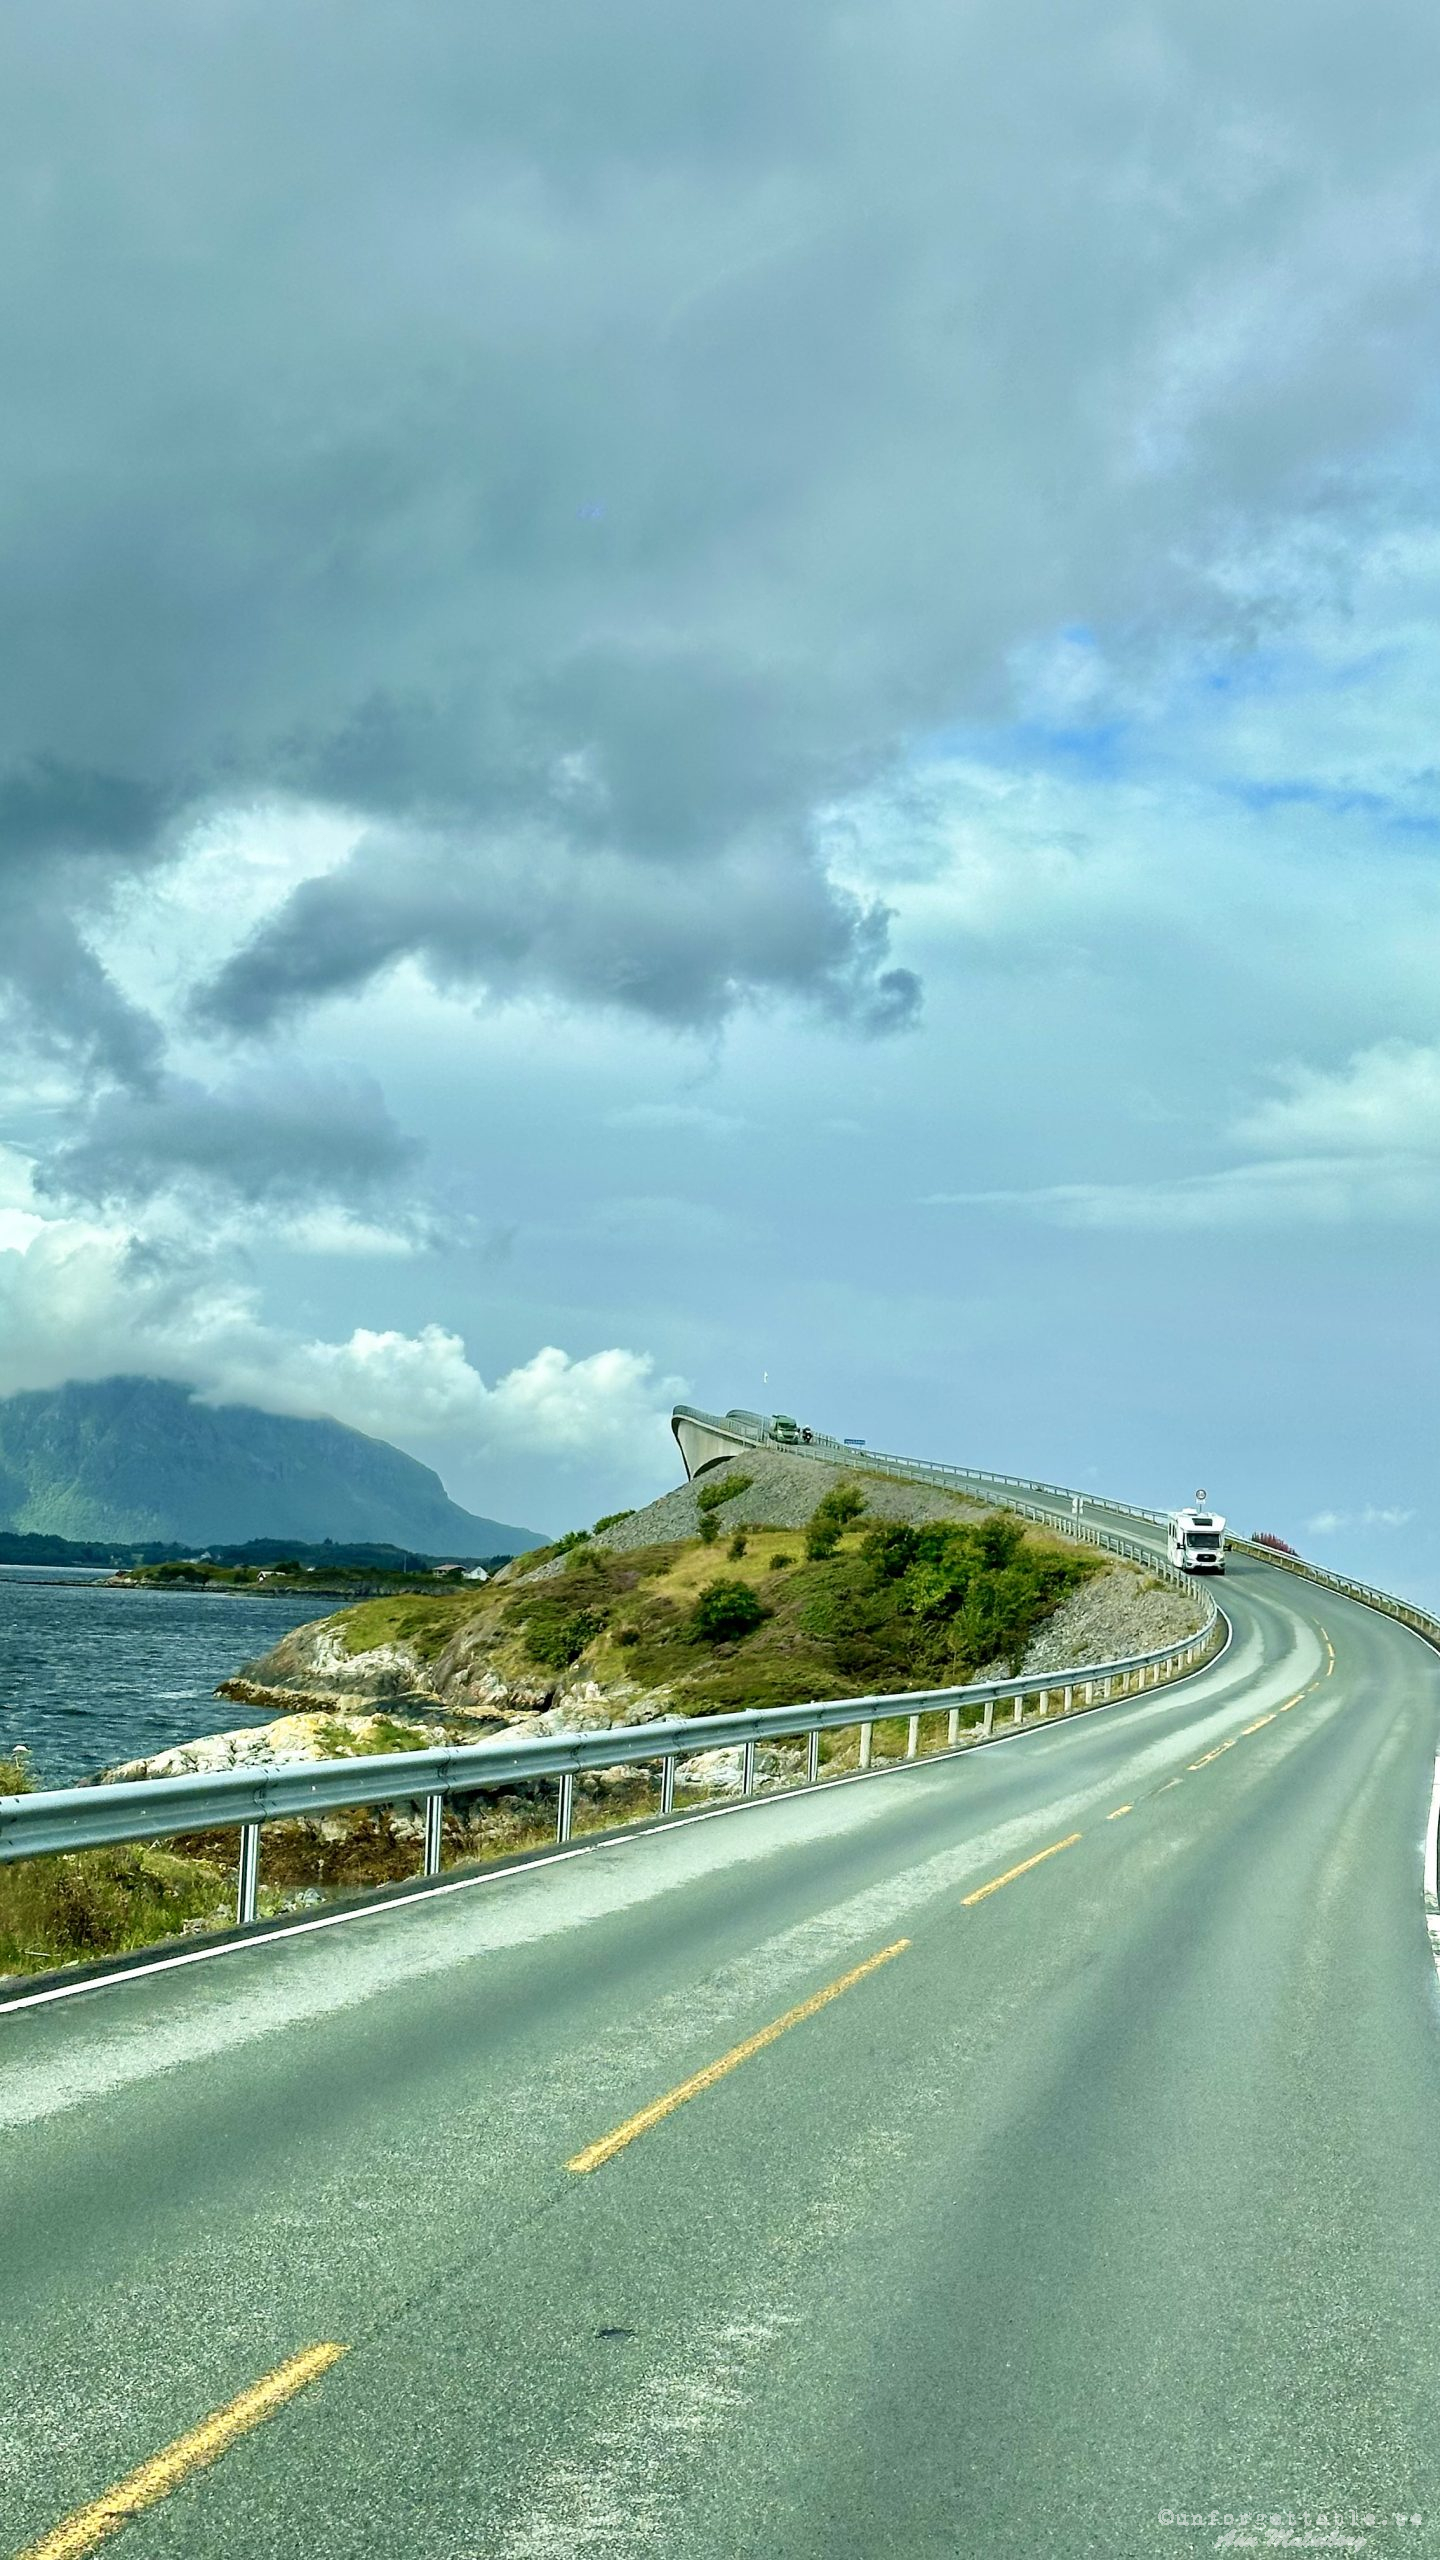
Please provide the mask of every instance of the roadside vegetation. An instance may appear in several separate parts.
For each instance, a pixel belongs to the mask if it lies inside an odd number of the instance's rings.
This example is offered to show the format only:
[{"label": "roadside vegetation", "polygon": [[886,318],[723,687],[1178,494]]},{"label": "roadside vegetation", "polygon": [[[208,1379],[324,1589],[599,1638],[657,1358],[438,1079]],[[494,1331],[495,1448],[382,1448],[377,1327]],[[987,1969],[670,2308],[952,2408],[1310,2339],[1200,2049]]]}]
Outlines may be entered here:
[{"label": "roadside vegetation", "polygon": [[[1037,1628],[1096,1568],[1093,1559],[1000,1512],[973,1523],[866,1523],[863,1490],[843,1483],[821,1499],[804,1533],[804,1556],[796,1557],[794,1531],[751,1529],[731,1536],[720,1569],[703,1528],[744,1485],[733,1477],[702,1507],[700,1539],[617,1553],[585,1542],[569,1552],[558,1575],[490,1595],[479,1606],[500,1616],[496,1634],[539,1668],[601,1682],[623,1679],[670,1691],[676,1711],[690,1712],[960,1682],[994,1662],[1016,1670]],[[416,1629],[426,1659],[436,1659],[456,1628],[448,1614]]]},{"label": "roadside vegetation", "polygon": [[[231,1869],[206,1857],[187,1853],[186,1844],[131,1844],[0,1864],[0,1975],[35,1974],[145,1947],[195,1928],[223,1928],[233,1916],[233,1840]],[[0,1761],[0,1795],[30,1793],[34,1780],[26,1758]]]},{"label": "roadside vegetation", "polygon": [[[284,1640],[267,1662],[246,1667],[261,1680],[308,1636],[354,1657],[383,1656],[389,1681],[413,1679],[413,1689],[305,1701],[321,1757],[408,1750],[474,1734],[475,1714],[460,1696],[478,1663],[525,1706],[497,1712],[501,1724],[580,1692],[596,1716],[691,1714],[959,1684],[993,1669],[1018,1672],[1031,1641],[1060,1604],[1097,1570],[1096,1558],[1007,1513],[912,1523],[868,1516],[863,1483],[832,1484],[801,1529],[730,1525],[747,1480],[732,1474],[705,1488],[697,1505],[700,1535],[625,1550],[576,1532],[489,1584],[385,1593]],[[34,1973],[228,1925],[233,1908],[235,1835],[221,1832],[154,1847],[120,1847],[0,1866],[0,1973]],[[262,1847],[262,1915],[410,1876],[419,1864],[418,1807],[400,1803],[267,1826]],[[502,1854],[553,1834],[554,1781],[532,1781],[446,1811],[446,1864]],[[574,1792],[577,1830],[633,1819],[655,1808],[653,1771],[620,1767],[588,1774]],[[854,1763],[856,1736],[837,1732],[824,1741],[822,1765],[835,1772]],[[876,1759],[904,1748],[904,1720],[876,1726]],[[24,1760],[0,1765],[0,1792],[23,1792],[31,1782]],[[804,1746],[776,1745],[772,1775],[800,1774]],[[702,1797],[722,1781],[700,1762],[684,1785]],[[295,1693],[236,1682],[251,1704]]]}]

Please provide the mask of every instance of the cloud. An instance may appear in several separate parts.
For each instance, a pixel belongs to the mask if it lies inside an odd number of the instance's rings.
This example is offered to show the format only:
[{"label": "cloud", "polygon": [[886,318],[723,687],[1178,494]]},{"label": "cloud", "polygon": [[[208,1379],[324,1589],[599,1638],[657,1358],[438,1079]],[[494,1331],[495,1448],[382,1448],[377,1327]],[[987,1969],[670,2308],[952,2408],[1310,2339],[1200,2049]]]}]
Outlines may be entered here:
[{"label": "cloud", "polygon": [[930,1194],[924,1205],[1013,1209],[1048,1223],[1073,1228],[1199,1232],[1229,1229],[1342,1225],[1357,1220],[1403,1224],[1432,1222],[1440,1213],[1440,1163],[1400,1157],[1361,1163],[1347,1156],[1266,1161],[1189,1176],[1130,1182],[1072,1182],[1025,1189],[998,1189]]},{"label": "cloud", "polygon": [[915,981],[889,959],[885,910],[828,877],[814,813],[892,771],[915,735],[998,697],[1009,652],[1062,625],[1254,635],[1285,528],[1323,499],[1330,527],[1370,504],[1358,461],[1414,431],[1435,367],[1434,16],[1416,0],[1383,0],[1362,19],[1325,0],[1306,46],[1259,46],[1244,14],[1160,7],[1103,35],[1032,0],[981,15],[925,0],[897,16],[616,0],[602,18],[569,0],[497,35],[487,10],[436,0],[420,33],[381,0],[257,18],[148,0],[143,44],[118,17],[77,28],[70,6],[13,13],[0,34],[0,163],[11,191],[5,333],[14,395],[0,439],[7,691],[0,712],[0,826],[30,852],[31,1026],[96,1072],[138,1081],[155,1066],[153,1026],[96,977],[90,923],[115,882],[167,858],[185,818],[278,795],[353,818],[363,841],[323,882],[298,886],[207,979],[203,1020],[253,1035],[410,958],[442,987],[618,1007],[670,1024],[715,1023],[752,998],[802,1000],[876,1030],[913,1018]]},{"label": "cloud", "polygon": [[557,999],[628,1008],[679,1028],[702,1028],[722,1020],[745,992],[796,995],[868,1032],[904,1028],[918,1013],[919,985],[912,971],[884,966],[889,910],[854,899],[764,837],[688,862],[640,862],[613,842],[579,849],[553,834],[398,836],[393,831],[367,837],[339,868],[300,887],[197,997],[197,1016],[209,1028],[262,1032],[322,997],[352,993],[406,957],[420,961],[433,985],[454,993],[477,987],[499,998],[537,991]]},{"label": "cloud", "polygon": [[1371,1045],[1334,1070],[1288,1064],[1273,1074],[1281,1089],[1233,1119],[1227,1133],[1230,1142],[1259,1147],[1287,1144],[1294,1152],[1196,1174],[1129,1182],[1076,1181],[1030,1188],[931,1193],[924,1205],[1011,1208],[1049,1222],[1077,1228],[1202,1231],[1232,1228],[1330,1226],[1354,1222],[1428,1224],[1440,1217],[1440,1048],[1393,1040]]},{"label": "cloud", "polygon": [[432,1323],[415,1332],[357,1327],[344,1339],[328,1340],[265,1321],[256,1292],[215,1257],[114,1228],[66,1220],[34,1222],[5,1250],[6,1212],[0,1207],[0,1393],[129,1371],[180,1379],[214,1403],[250,1402],[276,1412],[333,1416],[365,1432],[417,1449],[462,1445],[467,1455],[519,1457],[568,1465],[602,1461],[653,1469],[666,1453],[668,1409],[686,1382],[658,1376],[650,1356],[617,1346],[579,1357],[547,1345],[488,1385],[456,1332]]},{"label": "cloud", "polygon": [[342,1343],[299,1339],[266,1344],[263,1359],[250,1369],[239,1346],[210,1392],[215,1401],[255,1401],[273,1410],[336,1415],[359,1429],[413,1446],[464,1439],[477,1454],[518,1455],[561,1461],[617,1458],[650,1461],[665,1444],[669,1410],[682,1382],[657,1379],[650,1357],[616,1347],[576,1359],[550,1345],[488,1386],[470,1362],[460,1336],[433,1323],[414,1334],[358,1328]]},{"label": "cloud", "polygon": [[100,1097],[79,1134],[54,1149],[36,1171],[35,1188],[44,1200],[93,1209],[138,1208],[168,1193],[199,1203],[221,1200],[252,1210],[266,1204],[312,1215],[340,1203],[348,1209],[391,1197],[416,1167],[422,1150],[395,1126],[373,1081],[357,1076],[321,1075],[291,1066],[216,1089],[170,1076],[149,1093],[113,1092]]},{"label": "cloud", "polygon": [[5,908],[5,934],[0,949],[0,1001],[9,1038],[72,1065],[85,1082],[102,1073],[144,1086],[155,1073],[162,1043],[159,1027],[117,989],[81,930],[76,915],[97,912],[128,873],[155,864],[167,801],[167,786],[66,763],[43,748],[18,755],[6,771],[0,741],[0,892]]},{"label": "cloud", "polygon": [[1431,1161],[1440,1171],[1440,1046],[1393,1040],[1370,1046],[1338,1069],[1324,1070],[1296,1064],[1280,1070],[1281,1092],[1256,1106],[1237,1122],[1234,1134],[1248,1144],[1351,1153],[1358,1157],[1393,1159],[1404,1154]]},{"label": "cloud", "polygon": [[745,1124],[740,1116],[699,1104],[663,1101],[635,1103],[605,1113],[605,1126],[623,1131],[678,1133],[724,1138],[738,1134]]},{"label": "cloud", "polygon": [[1368,1506],[1356,1511],[1326,1509],[1317,1513],[1305,1522],[1305,1529],[1311,1535],[1324,1536],[1355,1527],[1397,1529],[1407,1525],[1415,1516],[1413,1509],[1399,1506]]}]

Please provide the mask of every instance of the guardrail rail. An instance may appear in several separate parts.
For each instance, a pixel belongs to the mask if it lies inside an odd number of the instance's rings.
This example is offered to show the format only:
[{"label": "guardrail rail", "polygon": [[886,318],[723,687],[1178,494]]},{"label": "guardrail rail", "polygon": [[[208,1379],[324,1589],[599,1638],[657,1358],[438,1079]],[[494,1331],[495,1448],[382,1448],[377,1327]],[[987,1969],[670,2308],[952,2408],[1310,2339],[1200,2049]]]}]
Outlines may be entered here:
[{"label": "guardrail rail", "polygon": [[[760,1745],[799,1738],[807,1743],[805,1785],[818,1783],[822,1734],[857,1726],[860,1771],[873,1771],[874,1726],[897,1719],[907,1721],[906,1761],[919,1757],[921,1719],[944,1713],[947,1752],[997,1738],[996,1710],[1010,1706],[1010,1731],[1022,1727],[1028,1702],[1043,1720],[1090,1709],[1185,1676],[1210,1661],[1229,1639],[1229,1625],[1211,1595],[1208,1616],[1197,1631],[1145,1654],[985,1683],[821,1701],[545,1736],[497,1737],[469,1745],[78,1787],[0,1798],[0,1862],[235,1828],[239,1835],[236,1917],[242,1927],[257,1917],[262,1826],[268,1821],[311,1817],[384,1804],[423,1807],[422,1877],[440,1874],[444,1808],[451,1801],[549,1776],[558,1779],[556,1839],[572,1836],[575,1777],[588,1772],[659,1763],[659,1814],[673,1812],[677,1766],[700,1753],[740,1748],[742,1795],[754,1796]],[[1194,1583],[1146,1546],[1074,1513],[1058,1514],[1022,1497],[1026,1492],[1076,1499],[1066,1488],[846,1449],[848,1462],[928,1481],[1005,1491],[1007,1506],[1069,1538],[1145,1564],[1156,1577],[1193,1594]],[[828,1455],[844,1445],[823,1437],[801,1452]],[[1146,1521],[1164,1516],[1106,1503],[1106,1507]]]}]

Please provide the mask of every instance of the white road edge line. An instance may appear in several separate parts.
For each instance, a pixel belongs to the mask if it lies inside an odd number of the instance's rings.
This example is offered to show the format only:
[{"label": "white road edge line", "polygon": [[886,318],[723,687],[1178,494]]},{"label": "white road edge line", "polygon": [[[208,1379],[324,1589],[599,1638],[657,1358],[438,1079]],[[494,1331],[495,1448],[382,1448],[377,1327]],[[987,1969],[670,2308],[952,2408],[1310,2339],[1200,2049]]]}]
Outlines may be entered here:
[{"label": "white road edge line", "polygon": [[1434,1913],[1440,1910],[1440,1891],[1437,1887],[1437,1871],[1440,1867],[1440,1757],[1437,1757],[1434,1782],[1426,1831],[1424,1855],[1424,1896],[1427,1912]]},{"label": "white road edge line", "polygon": [[[426,1902],[507,1879],[609,1848],[626,1848],[636,1841],[757,1808],[766,1802],[776,1804],[972,1757],[977,1746],[973,1744],[822,1781],[815,1785],[779,1790],[772,1796],[752,1795],[571,1846],[549,1848],[526,1860],[446,1882],[431,1882],[407,1892],[303,1921],[136,1964],[130,1969],[0,2000],[0,2016],[84,1995],[119,1989],[164,1973]],[[1055,1740],[1104,1706],[1151,1708],[1215,1670],[1229,1654],[1234,1627],[1223,1609],[1218,1612],[1227,1633],[1215,1655],[1194,1670],[1139,1697],[1101,1702],[1075,1711],[1054,1729]],[[1048,1728],[1040,1724],[986,1737],[986,1744],[1029,1739]]]}]

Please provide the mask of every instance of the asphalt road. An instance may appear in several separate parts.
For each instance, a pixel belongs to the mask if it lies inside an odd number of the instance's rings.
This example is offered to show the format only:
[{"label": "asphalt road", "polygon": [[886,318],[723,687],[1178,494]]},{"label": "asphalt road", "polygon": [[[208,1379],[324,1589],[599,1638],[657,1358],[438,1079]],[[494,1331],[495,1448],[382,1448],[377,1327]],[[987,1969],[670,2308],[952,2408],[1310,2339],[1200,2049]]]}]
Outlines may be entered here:
[{"label": "asphalt road", "polygon": [[[1440,1724],[1440,1658],[1391,1622],[1266,1567],[1237,1563],[1222,1586],[1236,1634],[1228,1656],[1189,1685],[971,1753],[577,1852],[517,1874],[0,2020],[0,2227],[7,2406],[0,2434],[0,2553],[92,2548],[48,2534],[309,2346],[347,2351],[210,2461],[189,2460],[107,2548],[137,2560],[953,2560],[953,2555],[1181,2555],[1215,2548],[1235,2517],[1266,2547],[1357,2548],[1414,2559],[1440,2549],[1440,2005],[1421,1901],[1421,1847]],[[566,2163],[799,2007],[806,2012],[587,2170]],[[885,1955],[821,2006],[814,1996]]]}]

